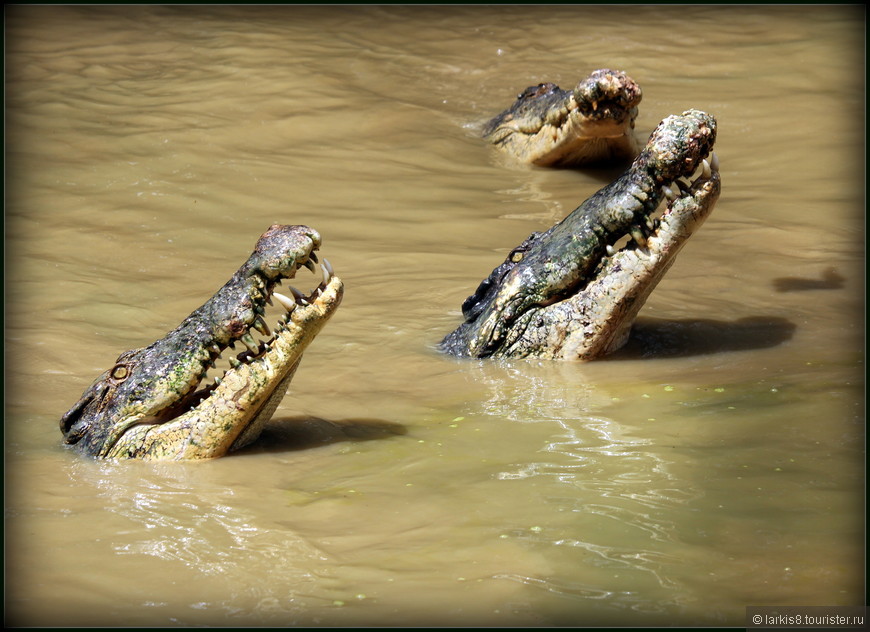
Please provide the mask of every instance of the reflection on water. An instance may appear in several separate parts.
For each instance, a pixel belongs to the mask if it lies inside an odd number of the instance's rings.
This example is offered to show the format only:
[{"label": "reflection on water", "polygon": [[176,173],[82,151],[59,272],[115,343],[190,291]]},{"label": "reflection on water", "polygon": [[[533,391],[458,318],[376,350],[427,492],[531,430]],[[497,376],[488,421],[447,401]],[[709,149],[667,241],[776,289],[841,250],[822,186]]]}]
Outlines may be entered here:
[{"label": "reflection on water", "polygon": [[[6,525],[7,622],[28,625],[743,625],[744,606],[862,603],[864,441],[862,172],[855,121],[863,120],[863,85],[854,79],[863,49],[862,14],[852,7],[274,7],[17,7],[7,10]],[[637,132],[642,139],[665,116],[696,106],[717,116],[724,191],[717,208],[649,299],[629,346],[610,360],[588,364],[460,361],[438,354],[433,346],[459,322],[459,304],[516,242],[554,223],[614,176],[611,172],[534,169],[510,162],[476,138],[479,124],[508,105],[519,90],[544,80],[569,85],[598,66],[624,69],[644,87]],[[324,236],[324,251],[348,287],[342,308],[309,349],[273,424],[258,443],[230,457],[200,464],[100,463],[61,448],[58,417],[121,350],[152,343],[224,283],[265,228],[274,222],[311,224]]]}]

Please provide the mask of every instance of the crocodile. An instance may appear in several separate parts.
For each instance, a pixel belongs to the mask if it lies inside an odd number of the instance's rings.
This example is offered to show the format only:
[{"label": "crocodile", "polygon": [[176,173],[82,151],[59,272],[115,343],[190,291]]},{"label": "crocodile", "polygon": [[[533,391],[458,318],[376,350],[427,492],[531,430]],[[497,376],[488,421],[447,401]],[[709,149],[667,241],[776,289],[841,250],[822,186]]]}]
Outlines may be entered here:
[{"label": "crocodile", "polygon": [[[459,357],[526,357],[588,361],[616,351],[625,344],[638,311],[671,265],[677,253],[713,210],[721,189],[718,159],[713,151],[716,135],[716,120],[700,110],[692,110],[665,118],[656,128],[641,152],[624,174],[592,195],[568,216],[545,232],[533,234],[509,254],[462,304],[463,322],[439,343],[440,350]],[[664,199],[667,206],[657,218],[658,208]]]},{"label": "crocodile", "polygon": [[[64,442],[91,456],[111,459],[178,460],[220,457],[255,440],[283,397],[307,347],[338,308],[343,295],[343,285],[325,258],[320,262],[316,254],[322,237],[310,227],[274,224],[259,239],[251,256],[208,301],[189,315],[177,328],[147,347],[122,352],[112,367],[99,376],[59,421]],[[291,286],[289,297],[274,290],[285,279],[293,278],[302,266],[318,274],[317,264],[320,268],[317,287],[307,296]],[[226,348],[234,349],[237,342],[246,348],[228,358],[229,367],[222,376],[206,379]],[[270,328],[264,318],[267,303],[274,306],[273,299],[284,309],[275,328]],[[254,339],[260,333],[266,340]]]},{"label": "crocodile", "polygon": [[634,128],[642,93],[638,84],[624,72],[608,69],[598,69],[579,82],[573,90],[563,90],[553,83],[543,83],[527,88],[519,94],[512,106],[486,123],[483,129],[483,138],[523,162],[541,166],[562,167],[574,167],[610,163],[627,163],[637,156],[640,146],[635,137]]}]

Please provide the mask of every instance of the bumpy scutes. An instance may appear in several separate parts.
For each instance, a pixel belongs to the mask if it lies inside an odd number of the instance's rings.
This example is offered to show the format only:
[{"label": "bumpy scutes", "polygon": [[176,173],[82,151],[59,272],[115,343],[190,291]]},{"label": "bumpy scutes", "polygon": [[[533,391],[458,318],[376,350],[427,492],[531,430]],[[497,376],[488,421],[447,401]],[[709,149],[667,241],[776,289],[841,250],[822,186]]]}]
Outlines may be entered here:
[{"label": "bumpy scutes", "polygon": [[[640,307],[673,262],[678,251],[712,211],[721,189],[718,161],[712,151],[716,135],[716,119],[702,111],[692,110],[663,119],[638,157],[621,177],[597,192],[561,222],[544,233],[534,233],[518,247],[486,278],[462,306],[465,321],[441,342],[440,349],[453,355],[472,357],[534,357],[560,359],[590,360],[615,351],[624,343]],[[669,200],[660,218],[654,217],[663,199]]]},{"label": "bumpy scutes", "polygon": [[636,157],[640,147],[635,138],[634,129],[642,92],[637,83],[622,71],[600,68],[581,80],[573,90],[563,90],[553,83],[543,83],[528,88],[521,92],[512,106],[488,122],[483,131],[484,138],[522,162],[543,166],[574,167],[621,161],[627,162]]},{"label": "bumpy scutes", "polygon": [[[201,459],[221,456],[254,440],[280,403],[305,350],[340,305],[344,286],[325,259],[316,271],[320,234],[305,226],[274,225],[261,236],[251,257],[211,299],[188,316],[177,328],[148,347],[122,352],[112,367],[97,378],[59,422],[65,441],[89,455],[107,458],[176,459]],[[282,280],[293,278],[302,266],[318,274],[318,285],[307,297],[291,286],[289,297],[274,291]],[[224,351],[241,342],[244,350],[228,359],[229,369],[204,386],[205,377]],[[274,301],[282,305],[284,314],[272,329],[265,321],[266,306]]]}]

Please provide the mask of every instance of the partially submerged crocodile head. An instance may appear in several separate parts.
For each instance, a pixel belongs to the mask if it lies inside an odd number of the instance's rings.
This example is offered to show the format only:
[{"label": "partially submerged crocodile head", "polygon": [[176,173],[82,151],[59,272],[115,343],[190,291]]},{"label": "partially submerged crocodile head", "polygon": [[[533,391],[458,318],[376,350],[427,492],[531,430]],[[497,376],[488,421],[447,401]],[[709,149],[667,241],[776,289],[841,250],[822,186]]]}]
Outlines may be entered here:
[{"label": "partially submerged crocodile head", "polygon": [[[680,249],[711,212],[721,190],[718,161],[712,151],[716,135],[716,119],[702,111],[692,110],[664,119],[653,132],[645,148],[621,177],[592,195],[570,215],[544,233],[534,233],[511,253],[461,306],[465,321],[441,342],[440,349],[453,355],[473,357],[526,357],[590,360],[614,351],[624,344],[639,309],[673,262]],[[660,218],[653,217],[663,199],[668,203]]]},{"label": "partially submerged crocodile head", "polygon": [[[122,352],[112,367],[97,378],[59,422],[66,444],[74,444],[86,454],[104,458],[193,459],[219,457],[254,440],[280,403],[305,350],[340,304],[344,287],[325,259],[321,265],[322,281],[308,297],[291,287],[292,298],[273,291],[285,279],[293,278],[299,268],[306,267],[314,271],[321,239],[317,232],[305,226],[275,225],[262,234],[251,257],[209,301],[189,315],[177,328],[148,347]],[[212,383],[204,384],[207,373],[227,348],[234,348],[240,342],[246,349],[229,358],[230,368]],[[287,311],[272,330],[263,319],[267,303],[272,304],[273,299]],[[258,332],[267,340],[254,339]]]},{"label": "partially submerged crocodile head", "polygon": [[634,134],[635,121],[642,96],[641,88],[624,72],[600,68],[578,83],[573,90],[562,90],[554,83],[544,83],[530,87],[520,93],[512,106],[487,123],[483,132],[484,138],[521,161],[542,166],[568,167],[619,161],[628,162],[638,154],[639,147]]}]

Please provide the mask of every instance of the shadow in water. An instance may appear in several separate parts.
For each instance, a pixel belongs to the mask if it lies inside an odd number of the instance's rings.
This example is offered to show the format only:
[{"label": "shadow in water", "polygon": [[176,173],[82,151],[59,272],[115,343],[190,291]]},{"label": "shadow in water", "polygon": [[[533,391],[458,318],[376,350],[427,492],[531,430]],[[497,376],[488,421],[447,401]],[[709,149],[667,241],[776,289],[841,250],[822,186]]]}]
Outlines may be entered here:
[{"label": "shadow in water", "polygon": [[698,319],[675,320],[639,318],[633,328],[628,342],[624,348],[607,358],[613,360],[629,360],[641,358],[670,358],[773,347],[790,339],[797,325],[782,317],[756,316],[743,318],[735,321],[704,320]]},{"label": "shadow in water", "polygon": [[239,451],[239,454],[254,452],[270,452],[302,450],[343,441],[364,441],[382,439],[407,434],[407,428],[401,424],[375,419],[351,419],[330,421],[325,419],[305,416],[297,417],[273,418],[265,427],[260,437],[250,446]]},{"label": "shadow in water", "polygon": [[822,273],[821,279],[813,279],[794,277],[781,277],[774,280],[773,285],[777,292],[793,292],[800,291],[842,289],[845,279],[837,271],[835,267],[830,267]]}]

